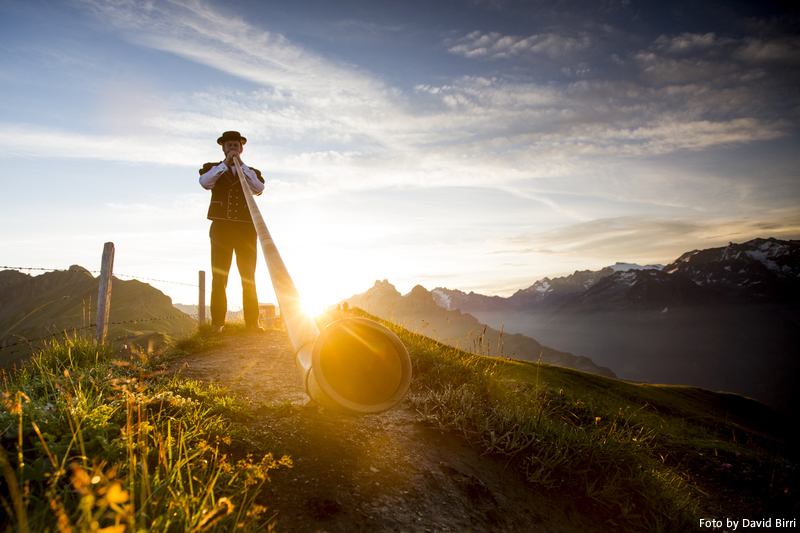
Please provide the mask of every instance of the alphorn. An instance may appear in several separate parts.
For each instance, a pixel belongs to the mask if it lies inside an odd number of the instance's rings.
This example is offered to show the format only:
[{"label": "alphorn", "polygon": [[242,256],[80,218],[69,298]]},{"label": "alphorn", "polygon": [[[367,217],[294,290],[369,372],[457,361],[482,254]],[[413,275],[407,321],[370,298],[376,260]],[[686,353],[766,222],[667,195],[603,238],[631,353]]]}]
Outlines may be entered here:
[{"label": "alphorn", "polygon": [[410,386],[412,369],[408,352],[398,337],[386,327],[371,320],[353,317],[334,321],[321,331],[303,309],[302,300],[269,232],[244,176],[238,157],[234,157],[235,167],[252,217],[285,325],[295,354],[295,363],[309,398],[326,408],[358,414],[378,413],[392,408],[404,398]]}]

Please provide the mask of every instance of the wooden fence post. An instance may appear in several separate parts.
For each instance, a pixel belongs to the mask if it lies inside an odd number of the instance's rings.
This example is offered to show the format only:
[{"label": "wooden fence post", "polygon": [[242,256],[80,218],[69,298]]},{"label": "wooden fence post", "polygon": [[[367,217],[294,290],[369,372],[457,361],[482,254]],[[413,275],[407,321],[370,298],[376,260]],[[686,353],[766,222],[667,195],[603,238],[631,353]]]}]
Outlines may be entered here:
[{"label": "wooden fence post", "polygon": [[199,283],[198,306],[198,320],[200,324],[205,324],[206,320],[205,313],[206,309],[205,300],[205,272],[201,270],[199,273]]},{"label": "wooden fence post", "polygon": [[104,246],[99,287],[96,326],[96,340],[100,343],[104,343],[107,333],[110,307],[111,287],[113,274],[114,246],[113,242],[107,242]]}]

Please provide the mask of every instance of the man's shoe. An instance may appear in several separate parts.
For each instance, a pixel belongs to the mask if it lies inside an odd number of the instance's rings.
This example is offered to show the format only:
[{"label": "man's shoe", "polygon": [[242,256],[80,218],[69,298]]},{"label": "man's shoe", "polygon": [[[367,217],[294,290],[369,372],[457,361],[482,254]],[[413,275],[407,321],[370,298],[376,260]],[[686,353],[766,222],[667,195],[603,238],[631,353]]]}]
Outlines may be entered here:
[{"label": "man's shoe", "polygon": [[246,324],[245,329],[246,332],[265,333],[266,330],[264,328],[257,325],[247,325]]},{"label": "man's shoe", "polygon": [[213,326],[212,328],[212,332],[215,334],[222,334],[224,330],[224,326]]}]

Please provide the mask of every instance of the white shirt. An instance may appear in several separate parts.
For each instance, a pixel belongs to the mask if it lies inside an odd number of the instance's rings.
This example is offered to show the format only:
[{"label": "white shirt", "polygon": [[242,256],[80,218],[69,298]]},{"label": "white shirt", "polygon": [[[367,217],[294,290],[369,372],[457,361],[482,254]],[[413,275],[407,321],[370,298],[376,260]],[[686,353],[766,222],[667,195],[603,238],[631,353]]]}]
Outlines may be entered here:
[{"label": "white shirt", "polygon": [[[221,175],[229,169],[235,177],[237,174],[235,166],[230,169],[223,160],[219,165],[213,167],[208,171],[200,176],[199,181],[202,187],[208,190],[212,189]],[[246,179],[249,188],[254,195],[259,195],[263,192],[265,185],[258,178],[255,172],[248,167],[243,163],[240,165]]]}]

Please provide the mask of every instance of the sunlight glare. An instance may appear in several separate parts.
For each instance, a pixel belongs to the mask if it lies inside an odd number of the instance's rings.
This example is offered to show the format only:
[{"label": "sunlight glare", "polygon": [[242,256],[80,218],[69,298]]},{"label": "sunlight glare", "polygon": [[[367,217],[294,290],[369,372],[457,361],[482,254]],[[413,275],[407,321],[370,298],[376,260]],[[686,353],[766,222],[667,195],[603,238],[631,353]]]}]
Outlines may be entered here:
[{"label": "sunlight glare", "polygon": [[302,300],[303,304],[303,309],[311,318],[316,317],[322,314],[332,304],[319,298],[305,298],[305,296]]}]

